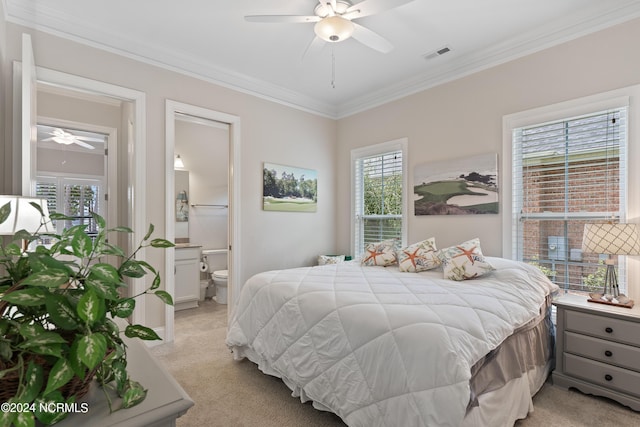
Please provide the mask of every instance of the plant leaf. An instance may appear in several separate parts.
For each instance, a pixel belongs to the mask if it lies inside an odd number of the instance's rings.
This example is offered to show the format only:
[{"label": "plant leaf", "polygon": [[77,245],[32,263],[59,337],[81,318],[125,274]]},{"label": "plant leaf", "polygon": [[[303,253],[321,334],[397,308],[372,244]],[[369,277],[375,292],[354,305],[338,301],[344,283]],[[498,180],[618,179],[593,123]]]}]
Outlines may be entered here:
[{"label": "plant leaf", "polygon": [[95,212],[91,212],[91,214],[96,223],[100,229],[104,229],[106,226],[106,222],[104,218],[97,213]]},{"label": "plant leaf", "polygon": [[114,316],[122,318],[126,318],[130,316],[133,312],[135,308],[135,300],[132,298],[128,298],[118,301],[112,309],[111,312]]},{"label": "plant leaf", "polygon": [[176,245],[175,244],[165,239],[157,238],[158,239],[153,239],[151,242],[151,246],[157,248],[166,248],[173,247]]},{"label": "plant leaf", "polygon": [[57,333],[49,331],[45,331],[40,333],[33,337],[29,338],[19,345],[19,347],[24,348],[28,348],[53,344],[62,344],[67,342],[64,338]]},{"label": "plant leaf", "polygon": [[80,318],[91,325],[93,324],[104,316],[106,311],[104,302],[93,289],[88,289],[81,297],[76,308],[77,313]]},{"label": "plant leaf", "polygon": [[78,353],[78,356],[85,366],[92,369],[100,363],[104,358],[107,350],[106,339],[103,335],[96,333],[90,335],[84,336],[79,340],[77,349]]},{"label": "plant leaf", "polygon": [[46,387],[42,395],[46,395],[51,392],[63,386],[69,382],[74,376],[74,372],[69,361],[64,358],[60,358],[54,365],[50,371]]},{"label": "plant leaf", "polygon": [[112,372],[113,376],[116,383],[116,387],[118,395],[122,397],[126,386],[128,382],[128,375],[126,370],[126,366],[121,360],[116,360],[111,364]]},{"label": "plant leaf", "polygon": [[[42,411],[39,409],[44,409],[52,405],[65,403],[65,400],[61,393],[58,391],[53,391],[45,397],[38,397],[34,402],[36,410],[35,413],[36,418],[45,425],[51,425],[57,423],[68,416],[69,412],[65,411]],[[75,402],[75,397],[72,395],[66,403],[71,403]]]},{"label": "plant leaf", "polygon": [[0,208],[0,224],[4,223],[7,219],[9,216],[11,212],[11,204],[12,203],[8,202],[1,207]]},{"label": "plant leaf", "polygon": [[25,402],[30,402],[35,399],[41,390],[44,379],[43,366],[30,360],[26,372],[24,380],[24,387],[22,392],[19,397],[20,401]]},{"label": "plant leaf", "polygon": [[116,288],[113,282],[103,280],[90,277],[85,282],[85,286],[92,289],[102,298],[112,300],[118,300],[120,297]]},{"label": "plant leaf", "polygon": [[121,265],[118,271],[124,276],[128,277],[137,278],[143,277],[146,273],[142,267],[140,262],[135,260],[128,260]]},{"label": "plant leaf", "polygon": [[152,285],[149,290],[153,290],[158,289],[161,283],[161,279],[159,274],[157,272],[152,283]]},{"label": "plant leaf", "polygon": [[46,308],[50,315],[51,321],[60,328],[66,330],[72,330],[77,328],[79,323],[78,317],[74,308],[67,299],[60,295],[54,294],[50,294],[46,302]]},{"label": "plant leaf", "polygon": [[0,299],[16,305],[32,307],[42,305],[46,302],[46,298],[49,293],[42,288],[27,288],[14,291],[10,293],[2,295]]},{"label": "plant leaf", "polygon": [[165,304],[169,305],[173,305],[173,301],[172,297],[168,292],[161,290],[157,290],[153,293],[162,300]]},{"label": "plant leaf", "polygon": [[[12,423],[16,420],[15,419],[18,414],[17,412],[4,411],[0,411],[0,425],[3,426],[11,426],[16,425]],[[10,404],[18,401],[16,400],[18,399],[12,398],[6,402]]]},{"label": "plant leaf", "polygon": [[16,427],[35,427],[35,421],[34,414],[28,411],[24,411],[17,414],[16,418],[14,419],[13,424]]},{"label": "plant leaf", "polygon": [[45,356],[53,356],[59,358],[63,357],[62,354],[62,344],[43,344],[41,345],[33,346],[29,347],[29,351],[33,353]]},{"label": "plant leaf", "polygon": [[99,279],[107,281],[114,283],[120,283],[121,279],[116,268],[112,265],[107,263],[98,263],[91,266],[90,271],[90,275],[92,275]]},{"label": "plant leaf", "polygon": [[58,287],[68,282],[69,278],[69,275],[67,271],[58,269],[47,269],[35,273],[29,276],[23,280],[23,284],[34,286],[38,286],[47,287],[51,288]]},{"label": "plant leaf", "polygon": [[85,227],[81,227],[83,228],[79,228],[75,231],[71,240],[71,245],[74,255],[80,258],[84,258],[89,256],[93,250],[93,242],[90,236],[85,233]]},{"label": "plant leaf", "polygon": [[154,229],[154,225],[152,224],[150,224],[146,235],[144,236],[143,241],[144,241],[148,240],[152,233],[153,233]]},{"label": "plant leaf", "polygon": [[129,381],[128,387],[126,389],[123,396],[122,407],[125,408],[129,408],[138,404],[143,401],[146,397],[147,392],[138,382],[134,381]]},{"label": "plant leaf", "polygon": [[129,233],[133,233],[133,231],[131,228],[124,226],[118,226],[111,229],[109,229],[109,231],[122,232]]},{"label": "plant leaf", "polygon": [[141,325],[128,325],[125,330],[125,336],[132,338],[139,338],[145,340],[161,340],[160,336],[156,332],[149,328]]},{"label": "plant leaf", "polygon": [[78,352],[79,342],[84,336],[78,335],[72,344],[69,353],[68,361],[75,374],[79,378],[84,378],[87,370],[80,357]]}]

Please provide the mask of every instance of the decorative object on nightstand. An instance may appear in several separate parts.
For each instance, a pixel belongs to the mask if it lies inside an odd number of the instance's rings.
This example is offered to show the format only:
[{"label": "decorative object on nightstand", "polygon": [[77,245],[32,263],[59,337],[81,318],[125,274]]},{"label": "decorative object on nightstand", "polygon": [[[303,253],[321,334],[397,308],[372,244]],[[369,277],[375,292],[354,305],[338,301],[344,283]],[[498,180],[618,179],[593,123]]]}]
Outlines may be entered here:
[{"label": "decorative object on nightstand", "polygon": [[[19,196],[1,196],[0,201],[0,226],[14,230],[13,239],[24,242],[21,246],[12,241],[0,246],[0,403],[18,404],[19,412],[4,411],[0,413],[0,425],[33,426],[38,421],[46,425],[54,424],[69,414],[64,411],[46,412],[38,408],[75,403],[88,393],[94,377],[107,394],[109,389],[114,390],[119,401],[108,399],[109,411],[134,406],[145,400],[148,390],[129,376],[127,346],[122,336],[147,340],[161,339],[156,332],[146,326],[124,322],[133,313],[137,296],[154,294],[167,304],[173,304],[172,297],[160,288],[160,274],[148,263],[135,257],[145,247],[166,248],[175,246],[165,239],[151,239],[153,224],[132,254],[128,254],[110,242],[117,232],[132,233],[126,226],[107,229],[105,219],[92,211],[89,224],[75,225],[60,232],[42,232],[50,221],[77,221],[76,217],[53,213],[47,216],[46,199],[24,199]],[[149,273],[153,276],[152,284],[140,295],[122,296],[119,291],[127,278],[141,279]],[[24,219],[35,215],[35,222],[23,223]],[[50,239],[49,245],[40,243]]]},{"label": "decorative object on nightstand", "polygon": [[582,245],[582,251],[585,253],[595,253],[609,255],[605,262],[607,267],[603,294],[591,293],[589,301],[594,302],[621,306],[629,308],[633,306],[633,301],[629,299],[626,295],[619,293],[619,289],[618,282],[612,255],[640,255],[640,240],[636,224],[620,223],[597,223],[585,224]]},{"label": "decorative object on nightstand", "polygon": [[552,376],[554,385],[566,389],[573,387],[585,393],[612,398],[636,411],[640,411],[640,308],[623,309],[615,306],[590,304],[581,296],[567,294],[554,301],[557,311],[556,350],[556,366]]}]

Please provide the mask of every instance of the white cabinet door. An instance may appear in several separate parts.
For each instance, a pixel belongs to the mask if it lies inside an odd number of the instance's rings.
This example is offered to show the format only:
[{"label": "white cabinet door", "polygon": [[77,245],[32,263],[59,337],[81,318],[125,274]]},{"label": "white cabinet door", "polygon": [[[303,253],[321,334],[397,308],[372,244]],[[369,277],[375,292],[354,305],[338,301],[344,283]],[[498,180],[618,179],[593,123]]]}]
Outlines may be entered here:
[{"label": "white cabinet door", "polygon": [[198,307],[198,302],[200,294],[199,284],[200,270],[199,272],[200,252],[199,248],[181,248],[175,250],[175,291],[174,306],[176,310]]}]

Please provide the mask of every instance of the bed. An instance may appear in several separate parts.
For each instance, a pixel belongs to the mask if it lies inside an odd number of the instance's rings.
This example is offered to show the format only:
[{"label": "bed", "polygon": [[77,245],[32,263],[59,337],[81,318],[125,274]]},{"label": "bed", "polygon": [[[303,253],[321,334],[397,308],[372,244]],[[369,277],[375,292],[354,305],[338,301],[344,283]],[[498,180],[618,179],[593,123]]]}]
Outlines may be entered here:
[{"label": "bed", "polygon": [[510,425],[533,409],[532,396],[540,389],[552,368],[554,332],[550,317],[551,298],[557,287],[534,266],[504,259],[485,257],[495,270],[474,280],[456,281],[444,279],[441,269],[411,273],[400,271],[397,266],[364,266],[356,262],[264,272],[253,276],[244,285],[228,331],[227,344],[237,360],[248,358],[267,374],[279,377],[302,402],[311,401],[317,409],[335,412],[348,426],[493,426]]}]

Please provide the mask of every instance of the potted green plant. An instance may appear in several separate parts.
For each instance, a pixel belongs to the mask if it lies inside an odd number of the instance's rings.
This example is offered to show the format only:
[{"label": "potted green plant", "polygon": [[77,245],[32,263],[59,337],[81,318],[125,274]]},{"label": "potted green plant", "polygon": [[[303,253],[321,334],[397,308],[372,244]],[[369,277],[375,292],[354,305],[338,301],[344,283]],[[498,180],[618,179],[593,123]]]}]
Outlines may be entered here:
[{"label": "potted green plant", "polygon": [[[46,425],[56,423],[66,416],[66,412],[48,412],[51,404],[73,404],[86,393],[94,377],[104,389],[111,410],[134,406],[145,399],[146,391],[143,386],[132,379],[127,371],[127,347],[121,336],[146,340],[161,339],[151,328],[119,320],[129,318],[135,307],[135,298],[143,294],[152,293],[169,305],[173,304],[171,296],[160,288],[160,274],[146,262],[136,259],[136,254],[144,247],[167,248],[175,245],[165,239],[150,239],[154,229],[153,224],[136,249],[128,255],[107,237],[116,233],[132,233],[126,226],[107,230],[105,220],[94,212],[92,216],[98,232],[89,236],[85,225],[72,226],[60,234],[18,231],[11,243],[0,246],[0,402],[4,403],[0,416],[0,426],[33,426],[37,420]],[[124,296],[125,278],[141,278],[148,274],[154,276],[151,286],[138,296]],[[0,225],[10,215],[11,207],[9,203],[0,208]],[[115,390],[121,401],[116,408],[109,398],[108,388]],[[50,219],[65,221],[75,219],[52,212]],[[45,215],[38,203],[31,203],[45,221]],[[38,243],[45,237],[53,242],[49,247]],[[23,247],[19,241],[31,244]],[[122,332],[120,325],[127,325]]]}]

